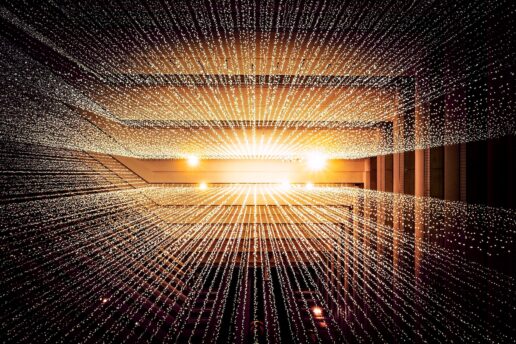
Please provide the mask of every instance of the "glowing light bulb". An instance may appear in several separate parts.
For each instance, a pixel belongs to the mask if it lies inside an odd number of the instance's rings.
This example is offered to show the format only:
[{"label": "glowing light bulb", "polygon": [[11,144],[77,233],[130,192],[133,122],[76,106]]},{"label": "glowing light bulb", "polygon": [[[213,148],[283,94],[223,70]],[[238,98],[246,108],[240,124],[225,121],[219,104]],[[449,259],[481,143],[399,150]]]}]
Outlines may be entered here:
[{"label": "glowing light bulb", "polygon": [[189,156],[187,159],[187,161],[188,165],[194,167],[192,166],[197,166],[199,164],[200,160],[197,156]]},{"label": "glowing light bulb", "polygon": [[312,312],[315,317],[321,317],[323,312],[321,307],[318,307],[316,306],[312,308]]},{"label": "glowing light bulb", "polygon": [[310,182],[307,182],[305,186],[306,189],[309,190],[313,190],[314,188],[314,184]]},{"label": "glowing light bulb", "polygon": [[208,187],[207,183],[203,182],[202,181],[199,185],[199,189],[202,190],[206,190]]},{"label": "glowing light bulb", "polygon": [[321,153],[315,152],[313,152],[308,154],[306,158],[308,167],[310,170],[317,171],[322,170],[326,165],[327,160],[326,156]]}]

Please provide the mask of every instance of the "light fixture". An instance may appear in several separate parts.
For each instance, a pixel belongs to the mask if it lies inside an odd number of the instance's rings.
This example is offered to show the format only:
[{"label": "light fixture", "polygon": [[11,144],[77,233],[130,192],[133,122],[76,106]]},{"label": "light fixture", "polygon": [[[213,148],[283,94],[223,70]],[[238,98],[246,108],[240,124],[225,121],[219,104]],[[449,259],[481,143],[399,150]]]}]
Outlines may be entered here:
[{"label": "light fixture", "polygon": [[323,169],[326,165],[327,159],[325,155],[321,153],[317,152],[313,152],[308,154],[306,158],[307,164],[309,169],[313,171],[318,171]]},{"label": "light fixture", "polygon": [[317,306],[316,306],[312,308],[312,312],[315,318],[316,317],[321,317],[323,312],[322,308]]},{"label": "light fixture", "polygon": [[314,188],[314,184],[310,182],[308,182],[305,184],[305,188],[308,190],[313,190]]},{"label": "light fixture", "polygon": [[202,181],[199,185],[199,189],[202,190],[206,190],[208,187],[207,183],[203,182]]},{"label": "light fixture", "polygon": [[200,161],[200,159],[196,156],[189,156],[187,159],[187,161],[188,165],[193,167],[198,165]]}]

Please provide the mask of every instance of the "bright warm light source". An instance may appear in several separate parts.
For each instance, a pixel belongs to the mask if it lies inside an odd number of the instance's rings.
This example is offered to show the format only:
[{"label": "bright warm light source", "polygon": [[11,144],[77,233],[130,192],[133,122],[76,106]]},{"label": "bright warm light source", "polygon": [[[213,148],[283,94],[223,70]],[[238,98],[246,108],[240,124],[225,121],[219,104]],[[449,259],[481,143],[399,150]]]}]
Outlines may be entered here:
[{"label": "bright warm light source", "polygon": [[309,182],[307,184],[306,182],[305,188],[308,190],[313,190],[314,186],[313,183]]},{"label": "bright warm light source", "polygon": [[281,184],[281,188],[285,190],[286,190],[290,189],[291,185],[289,181],[287,180],[288,181],[283,181]]},{"label": "bright warm light source", "polygon": [[322,170],[326,165],[327,160],[326,156],[321,153],[315,152],[309,153],[306,158],[307,164],[310,170],[317,171]]},{"label": "bright warm light source", "polygon": [[322,316],[323,311],[322,308],[316,306],[312,308],[313,315],[316,317],[318,317]]},{"label": "bright warm light source", "polygon": [[199,185],[199,189],[202,190],[206,190],[208,187],[207,183],[203,182],[202,181]]},{"label": "bright warm light source", "polygon": [[197,156],[189,156],[187,159],[188,165],[192,166],[196,166],[198,165],[200,160],[199,159]]}]

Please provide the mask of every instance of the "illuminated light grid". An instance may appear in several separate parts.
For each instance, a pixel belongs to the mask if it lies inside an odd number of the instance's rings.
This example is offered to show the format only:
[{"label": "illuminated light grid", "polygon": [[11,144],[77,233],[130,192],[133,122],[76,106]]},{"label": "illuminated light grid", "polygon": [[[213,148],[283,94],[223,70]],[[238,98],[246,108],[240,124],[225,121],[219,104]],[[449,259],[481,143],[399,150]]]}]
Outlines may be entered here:
[{"label": "illuminated light grid", "polygon": [[[173,340],[186,331],[183,320],[191,318],[192,304],[202,302],[220,336],[219,310],[209,307],[202,295],[206,292],[217,292],[216,302],[232,309],[236,317],[246,301],[237,299],[228,305],[230,291],[204,287],[210,272],[227,282],[239,277],[238,290],[257,289],[259,283],[269,283],[245,272],[231,273],[242,261],[256,269],[258,262],[275,275],[279,265],[281,290],[272,289],[286,299],[292,322],[289,326],[301,339],[319,326],[314,321],[306,324],[295,297],[297,285],[311,285],[319,308],[338,309],[337,313],[324,313],[327,332],[337,341],[343,334],[335,314],[346,312],[352,336],[368,340],[396,335],[411,337],[391,316],[392,311],[403,319],[401,324],[410,325],[420,316],[422,338],[443,338],[445,331],[473,340],[508,339],[505,334],[510,326],[504,312],[511,303],[506,292],[513,289],[513,279],[464,258],[464,251],[495,255],[510,254],[516,227],[514,211],[496,208],[350,188],[321,186],[308,191],[300,184],[285,190],[280,184],[214,186],[202,191],[193,186],[124,188],[122,178],[117,190],[103,191],[102,181],[89,174],[90,185],[98,184],[95,194],[78,195],[3,205],[2,211],[17,215],[4,224],[4,233],[10,237],[9,256],[23,265],[5,270],[4,286],[13,283],[24,274],[24,267],[48,272],[49,279],[41,282],[51,285],[64,274],[72,274],[77,277],[57,291],[64,300],[73,295],[75,300],[64,309],[52,299],[36,303],[27,309],[8,308],[8,315],[15,319],[20,312],[30,311],[47,313],[49,330],[73,309],[83,308],[91,297],[97,301],[97,308],[66,334],[71,338],[85,335],[82,325],[89,327],[88,319],[109,319],[119,304],[128,305],[127,316],[119,319],[106,330],[111,334],[131,325],[132,315],[139,314],[138,323],[157,326],[151,336],[158,336],[159,329],[166,330],[166,339]],[[73,167],[79,172],[74,178],[78,181],[92,171],[84,168],[86,156],[75,153],[63,158],[63,174],[56,173],[42,185],[41,193],[61,184]],[[422,241],[416,242],[412,234],[415,230],[414,206],[427,209],[421,221],[423,230]],[[32,323],[24,320],[8,330],[11,337],[21,339],[33,332],[24,331]],[[169,321],[137,300],[149,300],[167,314],[176,314],[173,327],[164,324]],[[432,278],[447,278],[450,295],[435,294]],[[459,301],[466,295],[480,299],[487,292],[490,296],[466,311]],[[163,263],[181,281],[179,290],[165,282]],[[35,286],[29,281],[28,288],[5,288],[4,297],[19,292],[26,296],[35,291]],[[381,314],[372,318],[361,303],[359,295],[372,295],[366,307],[375,307]],[[389,224],[400,211],[406,219],[404,231],[398,231]],[[420,277],[414,278],[411,263],[417,249],[423,258],[419,264]],[[489,321],[478,316],[486,304],[498,306],[490,311]],[[431,314],[440,314],[450,319],[442,330]],[[338,277],[339,269],[329,268],[352,262],[344,276]],[[93,158],[89,165],[97,173],[105,167]],[[245,324],[240,324],[235,330],[235,338],[242,338]],[[300,299],[307,313],[313,308],[307,299]],[[88,293],[78,296],[75,290],[89,285]],[[415,304],[409,295],[417,291],[421,304]],[[278,322],[275,307],[269,308],[272,321]],[[140,272],[142,268],[153,280],[147,283]],[[364,332],[362,328],[364,320],[373,327]],[[297,279],[292,280],[287,271],[297,271]],[[275,302],[268,295],[262,301],[270,305]],[[344,286],[351,284],[358,294],[352,293]],[[397,264],[389,256],[399,252]],[[113,291],[110,286],[123,285],[127,287]],[[198,270],[200,274],[185,275],[186,271]],[[127,338],[140,338],[134,331]],[[21,221],[31,214],[31,223]],[[456,278],[459,270],[467,278]],[[49,331],[38,327],[31,331]],[[112,168],[116,171],[116,162],[112,160]],[[7,191],[15,195],[16,187]],[[199,316],[194,325],[201,326]],[[422,306],[425,312],[415,311]],[[119,276],[133,276],[122,280]],[[486,292],[485,283],[491,286]]]},{"label": "illuminated light grid", "polygon": [[[132,342],[217,340],[246,341],[246,308],[257,321],[263,304],[266,342],[278,342],[287,335],[295,341],[361,342],[422,341],[513,342],[514,278],[476,262],[478,256],[488,261],[513,256],[516,217],[513,210],[349,188],[290,184],[201,186],[151,187],[108,155],[154,158],[245,159],[302,159],[315,150],[329,158],[359,158],[498,137],[515,134],[514,111],[506,97],[513,92],[513,74],[508,73],[515,55],[506,36],[496,34],[503,42],[483,40],[483,21],[496,25],[514,16],[514,8],[501,1],[472,1],[465,5],[429,2],[366,4],[324,1],[298,6],[286,0],[276,5],[270,2],[242,2],[233,10],[218,11],[216,2],[175,1],[104,4],[98,11],[84,2],[23,4],[9,3],[0,9],[5,32],[0,39],[2,69],[1,169],[2,218],[2,277],[0,288],[3,311],[2,331],[13,342],[100,341]],[[322,308],[325,328],[309,315],[314,306]],[[12,42],[11,25],[31,39]],[[252,341],[260,341],[260,320],[251,330]],[[444,51],[441,61],[424,53],[431,50]],[[26,42],[40,42],[48,50],[38,51]],[[40,60],[47,53],[56,59]],[[312,294],[300,293],[304,285]]]},{"label": "illuminated light grid", "polygon": [[[2,18],[48,46],[65,60],[74,62],[82,72],[99,80],[92,83],[74,81],[38,63],[3,38],[2,49],[5,53],[7,83],[12,94],[21,94],[18,101],[7,104],[6,112],[16,114],[17,122],[3,122],[2,127],[12,140],[103,153],[152,158],[182,158],[190,154],[200,154],[202,158],[253,158],[302,157],[318,145],[332,158],[358,158],[497,137],[515,134],[516,126],[508,102],[493,100],[487,118],[477,100],[478,93],[510,95],[510,78],[502,78],[506,63],[513,55],[503,55],[505,45],[489,46],[482,40],[463,41],[467,54],[453,40],[468,39],[479,19],[472,14],[481,8],[486,20],[500,14],[498,2],[473,2],[463,10],[439,11],[440,16],[419,27],[419,16],[432,10],[430,4],[422,3],[410,7],[408,16],[378,4],[390,14],[368,29],[387,33],[377,36],[370,33],[364,43],[342,33],[346,27],[360,28],[363,23],[350,21],[344,4],[339,3],[332,11],[329,3],[325,3],[313,14],[287,11],[287,2],[277,10],[270,4],[239,3],[241,13],[260,13],[268,20],[258,23],[251,17],[242,16],[238,23],[230,16],[214,16],[214,4],[204,5],[180,3],[144,6],[130,16],[122,16],[126,6],[116,4],[105,13],[81,4],[68,3],[59,6],[64,18],[57,22],[52,14],[56,6],[49,4],[34,5],[34,11],[21,10],[13,4],[1,9]],[[150,150],[148,129],[156,127],[156,121],[162,124],[181,121],[183,129],[155,141]],[[481,77],[482,69],[465,69],[477,59],[482,49],[492,49],[489,62],[490,78],[498,81],[488,84]],[[109,120],[107,130],[99,130],[76,109],[84,109]],[[106,13],[116,11],[120,25],[104,36],[96,33],[108,24]],[[445,49],[447,63],[424,55],[425,49]],[[440,108],[436,102],[448,93],[458,95],[446,103],[444,119],[436,115]],[[381,137],[371,140],[371,131],[354,132],[355,127],[370,128],[377,126]],[[439,83],[429,71],[446,69],[450,71]],[[140,26],[140,35],[130,36],[119,29],[123,26],[127,31]],[[459,28],[454,16],[459,13],[462,21],[471,20],[471,24]],[[257,134],[258,125],[274,129],[265,136]],[[309,137],[320,125],[333,130]],[[355,9],[365,20],[375,13],[362,9]],[[288,18],[296,18],[295,12],[300,20],[278,30]],[[114,139],[111,130],[122,125],[120,136]],[[20,132],[21,123],[30,123],[29,130]],[[408,71],[419,79],[395,79],[409,75]],[[285,82],[273,77],[279,75],[291,76]],[[236,83],[230,77],[243,76],[243,81]],[[445,32],[447,36],[445,45],[438,40]],[[274,10],[279,11],[276,23],[272,17]],[[406,140],[396,138],[401,129]],[[411,89],[416,93],[407,96],[405,89]],[[467,117],[461,109],[468,105]],[[45,20],[32,20],[36,14]],[[511,16],[511,11],[504,11],[503,16]],[[126,46],[132,46],[135,51],[127,51]],[[262,28],[258,34],[251,28]],[[205,128],[197,134],[199,125]],[[88,41],[88,48],[80,49]],[[36,115],[38,122],[30,121]]]}]

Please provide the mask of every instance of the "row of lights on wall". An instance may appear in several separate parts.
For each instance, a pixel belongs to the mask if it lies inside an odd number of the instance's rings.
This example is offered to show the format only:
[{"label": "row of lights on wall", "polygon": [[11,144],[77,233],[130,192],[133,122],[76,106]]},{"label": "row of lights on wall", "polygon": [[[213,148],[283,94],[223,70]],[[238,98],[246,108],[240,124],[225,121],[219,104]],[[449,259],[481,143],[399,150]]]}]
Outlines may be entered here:
[{"label": "row of lights on wall", "polygon": [[[322,154],[314,152],[307,155],[306,161],[309,169],[313,171],[320,171],[326,166],[327,160],[326,156]],[[200,163],[200,158],[196,156],[189,156],[187,159],[187,164],[192,167],[197,167]],[[281,188],[286,190],[291,188],[291,185],[289,181],[285,181],[281,183]],[[205,190],[208,188],[208,184],[204,182],[200,182],[198,186],[200,190]],[[314,184],[308,181],[305,185],[305,189],[310,190],[314,190]]]},{"label": "row of lights on wall", "polygon": [[[291,188],[291,186],[290,182],[286,181],[285,181],[280,184],[281,188],[282,189],[287,190]],[[198,184],[198,187],[200,190],[204,190],[208,189],[208,185],[206,182],[202,182]],[[309,182],[307,182],[304,186],[305,189],[308,190],[313,190],[315,186],[314,185],[313,183]]]}]

